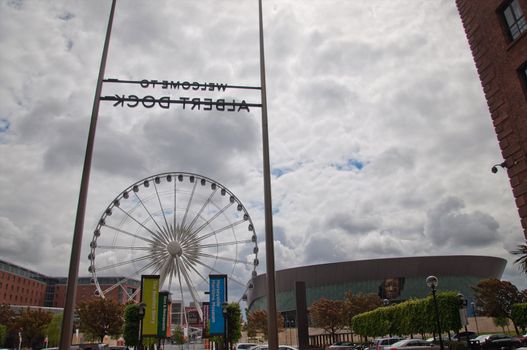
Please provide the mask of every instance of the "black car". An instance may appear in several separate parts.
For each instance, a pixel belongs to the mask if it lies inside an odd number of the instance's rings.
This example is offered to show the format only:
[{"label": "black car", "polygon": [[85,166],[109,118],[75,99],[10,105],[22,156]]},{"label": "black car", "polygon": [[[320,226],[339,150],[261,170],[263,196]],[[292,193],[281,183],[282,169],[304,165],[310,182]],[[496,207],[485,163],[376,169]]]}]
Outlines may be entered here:
[{"label": "black car", "polygon": [[477,349],[477,345],[478,346],[485,350],[501,349],[505,350],[510,349],[508,350],[515,349],[522,346],[520,339],[504,334],[492,334],[486,335],[479,336],[471,340],[471,346],[474,345]]},{"label": "black car", "polygon": [[460,332],[454,335],[452,338],[453,341],[466,341],[468,336],[468,339],[473,339],[477,337],[478,336],[476,332],[471,331],[467,331],[465,332]]}]

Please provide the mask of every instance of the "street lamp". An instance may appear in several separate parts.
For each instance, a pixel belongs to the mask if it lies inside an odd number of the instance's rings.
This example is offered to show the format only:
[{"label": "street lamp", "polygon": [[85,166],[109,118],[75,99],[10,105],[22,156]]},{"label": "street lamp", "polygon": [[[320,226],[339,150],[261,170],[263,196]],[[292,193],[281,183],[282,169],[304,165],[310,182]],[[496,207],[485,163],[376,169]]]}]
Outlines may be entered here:
[{"label": "street lamp", "polygon": [[146,305],[145,303],[140,303],[138,306],[138,314],[139,318],[138,331],[138,338],[137,349],[140,349],[141,345],[142,337],[142,322],[144,318],[145,315]]},{"label": "street lamp", "polygon": [[433,300],[435,311],[436,316],[437,328],[439,338],[440,348],[442,350],[444,350],[443,339],[442,341],[441,333],[442,333],[440,325],[439,311],[436,296],[436,288],[438,285],[438,278],[434,276],[428,276],[426,279],[426,283],[429,288],[430,288],[432,292]]},{"label": "street lamp", "polygon": [[[384,307],[388,307],[390,304],[390,300],[385,298],[385,299],[382,300],[383,305]],[[391,335],[392,331],[391,333],[392,327],[392,321],[390,316],[389,332],[388,330],[388,332],[389,336],[391,337],[392,333]]]},{"label": "street lamp", "polygon": [[465,334],[467,342],[467,349],[470,349],[470,341],[468,333],[467,325],[468,323],[466,313],[466,308],[467,302],[463,294],[462,293],[458,293],[458,297],[460,301],[460,308],[459,308],[461,324],[464,325],[465,330]]},{"label": "street lamp", "polygon": [[222,311],[224,319],[224,350],[228,350],[228,314],[227,310],[228,308],[228,304],[227,302],[223,302],[222,305]]},{"label": "street lamp", "polygon": [[476,310],[476,306],[474,302],[472,300],[471,305],[473,309],[473,314],[476,327],[476,332],[479,336],[479,330],[477,320]]}]

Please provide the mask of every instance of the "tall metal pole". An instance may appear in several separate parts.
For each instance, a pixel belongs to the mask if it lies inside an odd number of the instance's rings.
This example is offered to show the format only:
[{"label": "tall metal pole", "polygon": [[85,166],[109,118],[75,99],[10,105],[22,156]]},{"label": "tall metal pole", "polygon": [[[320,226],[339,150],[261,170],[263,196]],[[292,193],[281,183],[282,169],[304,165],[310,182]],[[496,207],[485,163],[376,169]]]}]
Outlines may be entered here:
[{"label": "tall metal pole", "polygon": [[75,304],[78,273],[86,207],[93,150],[100,100],[111,32],[116,2],[116,0],[112,0],[111,10],[107,29],[98,78],[92,111],[83,169],[76,217],[70,262],[67,287],[61,334],[59,346],[59,350],[68,350],[71,344],[73,325],[73,317]]},{"label": "tall metal pole", "polygon": [[278,335],[277,316],[275,286],[274,242],[273,233],[272,206],[270,170],[267,110],[266,86],[265,71],[264,44],[262,6],[262,0],[259,0],[259,39],[260,61],[261,97],[262,140],[263,144],[263,165],[264,187],[265,228],[266,252],[267,299],[268,323],[268,345],[270,350],[278,350]]},{"label": "tall metal pole", "polygon": [[440,322],[439,311],[436,296],[436,290],[434,285],[432,288],[432,292],[434,305],[436,318],[438,334],[440,346],[440,350],[444,350],[444,346],[441,333],[442,333],[441,328]]}]

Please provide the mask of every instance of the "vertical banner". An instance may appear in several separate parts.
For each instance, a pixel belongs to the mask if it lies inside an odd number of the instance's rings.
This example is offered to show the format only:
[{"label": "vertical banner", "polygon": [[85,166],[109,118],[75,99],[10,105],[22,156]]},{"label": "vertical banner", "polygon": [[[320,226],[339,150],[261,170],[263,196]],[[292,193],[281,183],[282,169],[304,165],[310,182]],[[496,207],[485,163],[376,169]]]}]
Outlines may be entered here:
[{"label": "vertical banner", "polygon": [[141,280],[141,301],[146,305],[144,318],[142,321],[142,336],[157,337],[158,313],[159,283],[160,275],[142,275]]},{"label": "vertical banner", "polygon": [[169,302],[170,302],[169,292],[165,291],[159,292],[158,305],[158,319],[157,338],[166,338],[167,331],[168,325],[168,320],[169,316],[168,311]]},{"label": "vertical banner", "polygon": [[165,337],[168,338],[169,338],[173,335],[171,334],[172,322],[172,304],[170,301],[168,304],[168,308],[167,315],[168,313],[167,320],[167,325]]},{"label": "vertical banner", "polygon": [[218,335],[224,335],[225,329],[225,322],[222,309],[222,304],[227,301],[227,275],[209,275],[209,302],[210,308],[209,313],[210,329],[209,333],[211,336]]}]

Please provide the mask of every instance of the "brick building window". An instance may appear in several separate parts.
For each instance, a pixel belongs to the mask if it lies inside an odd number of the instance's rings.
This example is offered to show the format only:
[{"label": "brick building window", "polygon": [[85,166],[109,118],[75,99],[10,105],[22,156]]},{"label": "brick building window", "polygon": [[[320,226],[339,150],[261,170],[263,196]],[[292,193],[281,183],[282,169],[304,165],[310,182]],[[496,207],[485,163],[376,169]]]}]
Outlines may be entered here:
[{"label": "brick building window", "polygon": [[525,95],[527,96],[527,62],[526,62],[522,64],[517,70],[518,75],[522,84],[521,84]]},{"label": "brick building window", "polygon": [[514,41],[522,33],[527,30],[527,22],[525,18],[522,10],[517,0],[512,0],[504,7],[502,12],[508,28],[510,36]]}]

